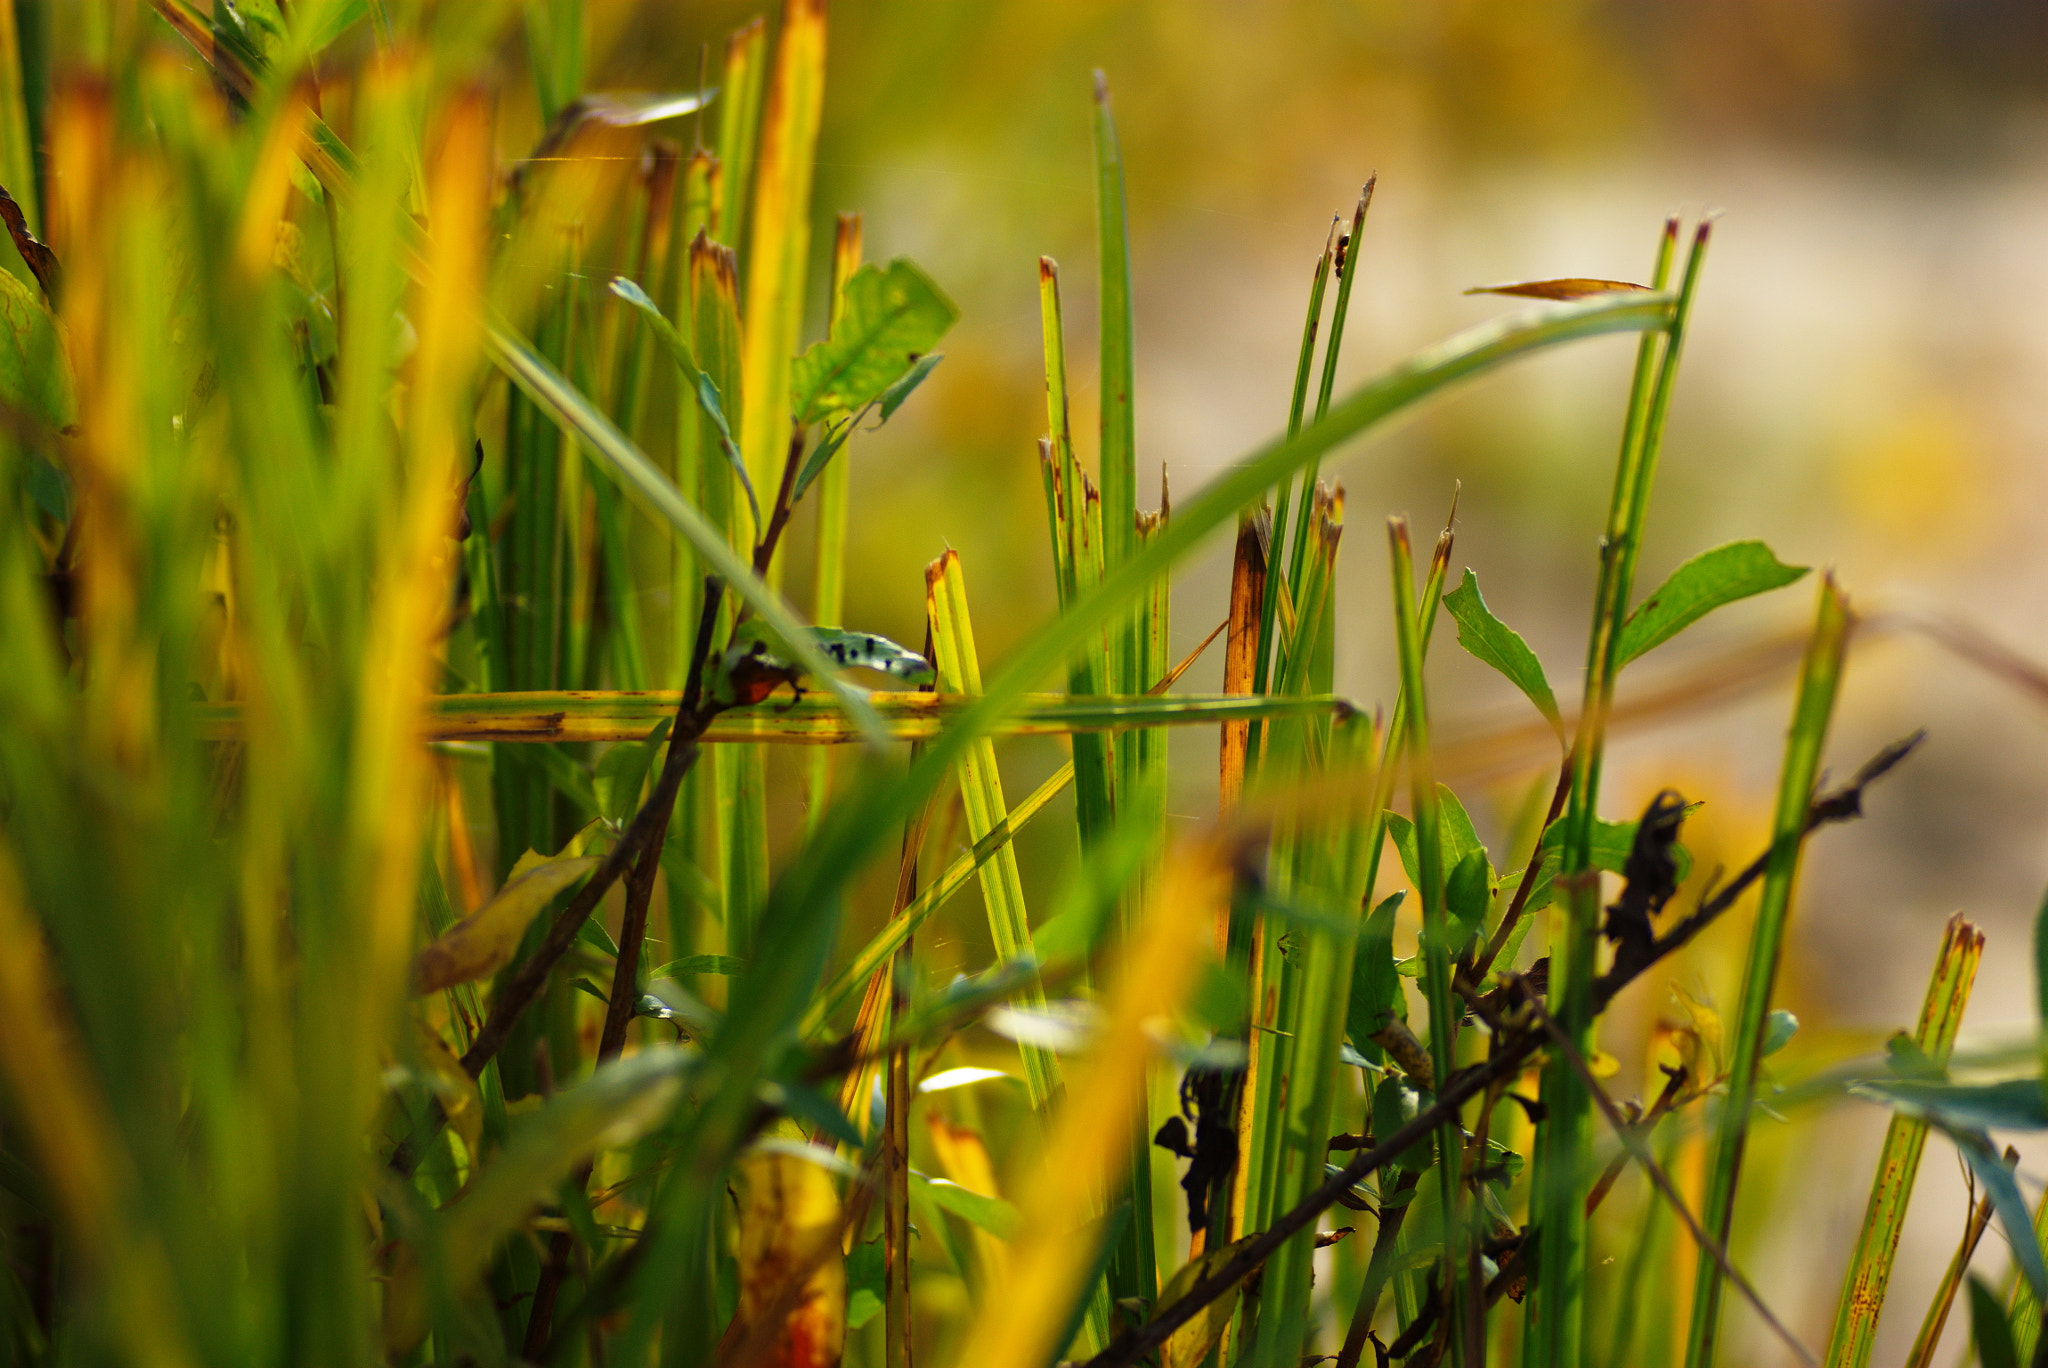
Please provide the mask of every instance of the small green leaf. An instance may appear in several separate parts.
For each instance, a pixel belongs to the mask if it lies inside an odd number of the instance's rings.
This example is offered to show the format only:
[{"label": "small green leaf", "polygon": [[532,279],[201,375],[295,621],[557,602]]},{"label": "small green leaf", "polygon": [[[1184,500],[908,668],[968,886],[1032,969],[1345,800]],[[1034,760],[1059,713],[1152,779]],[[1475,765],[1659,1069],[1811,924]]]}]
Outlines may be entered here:
[{"label": "small green leaf", "polygon": [[1997,1297],[1979,1276],[1971,1274],[1967,1277],[1972,1324],[1972,1338],[1979,1363],[1985,1368],[2018,1368],[2018,1355],[2011,1327]]},{"label": "small green leaf", "polygon": [[1395,919],[1406,893],[1396,892],[1380,902],[1367,917],[1357,939],[1346,1026],[1353,1043],[1362,1043],[1404,1014],[1405,1002],[1392,950]]},{"label": "small green leaf", "polygon": [[721,451],[733,469],[752,510],[755,526],[762,526],[759,503],[749,478],[745,463],[723,409],[722,398],[716,384],[696,363],[692,349],[675,326],[637,283],[624,277],[616,277],[609,283],[612,293],[635,308],[643,315],[697,397],[700,406],[712,422]]},{"label": "small green leaf", "polygon": [[[1456,870],[1470,853],[1484,850],[1469,815],[1449,787],[1439,784],[1438,791],[1440,807],[1439,828],[1442,868],[1447,873]],[[1394,841],[1405,872],[1411,884],[1419,885],[1419,867],[1413,823],[1406,817],[1390,813],[1387,818],[1388,831]],[[1489,886],[1491,882],[1491,868],[1488,864]]]},{"label": "small green leaf", "polygon": [[1474,850],[1467,853],[1446,877],[1444,896],[1446,909],[1458,925],[1458,931],[1452,936],[1451,954],[1462,953],[1463,941],[1482,931],[1492,895],[1493,872],[1484,850]]},{"label": "small green leaf", "polygon": [[1621,629],[1616,658],[1618,666],[1641,656],[1718,607],[1794,582],[1808,572],[1808,568],[1783,565],[1761,541],[1739,541],[1703,552],[1681,565],[1631,613]]},{"label": "small green leaf", "polygon": [[1458,589],[1444,596],[1441,602],[1457,624],[1458,643],[1471,655],[1496,669],[1525,694],[1563,739],[1564,725],[1556,700],[1538,658],[1521,637],[1492,614],[1483,600],[1475,574],[1468,568]]},{"label": "small green leaf", "polygon": [[920,1187],[935,1205],[1002,1239],[1008,1239],[1021,1224],[1021,1215],[1013,1204],[1002,1199],[985,1195],[943,1179],[933,1179],[913,1169],[909,1175],[914,1186]]},{"label": "small green leaf", "polygon": [[905,375],[887,388],[868,408],[826,423],[818,442],[806,459],[793,489],[792,502],[798,501],[845,443],[868,409],[876,410],[875,428],[883,425],[943,358],[942,354],[933,353],[920,358]]},{"label": "small green leaf", "polygon": [[929,353],[921,358],[901,377],[885,389],[877,398],[877,425],[886,423],[912,392],[918,388],[944,358],[942,353]]},{"label": "small green leaf", "polygon": [[883,1239],[878,1238],[872,1241],[855,1244],[845,1259],[847,1290],[846,1323],[848,1330],[858,1330],[884,1310],[885,1276],[886,1263]]},{"label": "small green leaf", "polygon": [[1793,1039],[1801,1024],[1795,1014],[1786,1009],[1777,1009],[1770,1012],[1766,1021],[1765,1034],[1761,1055],[1768,1057],[1780,1051]]},{"label": "small green leaf", "polygon": [[959,316],[957,307],[919,267],[901,257],[884,268],[865,265],[847,281],[832,337],[811,347],[792,364],[792,405],[800,422],[807,425],[834,411],[853,412],[874,401],[918,363]]}]

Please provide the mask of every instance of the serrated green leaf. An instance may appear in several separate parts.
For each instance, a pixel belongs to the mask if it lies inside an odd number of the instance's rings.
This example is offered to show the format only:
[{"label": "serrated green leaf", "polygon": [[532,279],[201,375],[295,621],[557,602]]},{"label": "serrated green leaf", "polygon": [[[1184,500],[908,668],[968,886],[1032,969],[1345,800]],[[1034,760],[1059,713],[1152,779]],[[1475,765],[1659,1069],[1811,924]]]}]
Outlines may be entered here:
[{"label": "serrated green leaf", "polygon": [[1475,574],[1468,568],[1459,587],[1443,597],[1442,604],[1456,622],[1459,646],[1506,677],[1533,703],[1563,739],[1565,725],[1541,663],[1519,634],[1495,617],[1484,602]]},{"label": "serrated green leaf", "polygon": [[847,281],[832,337],[807,349],[792,365],[792,405],[801,423],[810,424],[832,412],[853,412],[865,406],[906,375],[957,319],[958,308],[918,266],[900,257],[883,268],[865,265]]},{"label": "serrated green leaf", "polygon": [[1617,650],[1617,666],[1641,656],[1718,607],[1792,583],[1808,573],[1808,568],[1783,565],[1761,541],[1738,541],[1703,552],[1684,563],[1632,611],[1621,630]]}]

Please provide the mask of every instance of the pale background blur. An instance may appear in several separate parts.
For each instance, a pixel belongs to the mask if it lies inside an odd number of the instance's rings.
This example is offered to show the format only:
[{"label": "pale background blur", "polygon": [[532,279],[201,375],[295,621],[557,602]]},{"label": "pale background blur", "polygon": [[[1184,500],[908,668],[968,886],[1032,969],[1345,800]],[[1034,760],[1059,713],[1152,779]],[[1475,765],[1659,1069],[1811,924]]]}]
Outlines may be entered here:
[{"label": "pale background blur", "polygon": [[[1135,265],[1142,503],[1153,503],[1160,462],[1182,492],[1276,432],[1284,417],[1309,274],[1329,222],[1377,169],[1339,388],[1510,303],[1459,293],[1469,285],[1566,275],[1643,278],[1666,213],[1719,212],[1641,567],[1640,592],[1690,554],[1735,537],[1764,537],[1785,561],[1834,568],[1860,608],[1936,607],[2048,662],[2048,559],[2040,535],[2048,477],[2048,8],[2036,0],[1399,3],[842,2],[835,9],[817,201],[820,271],[834,210],[864,209],[869,256],[913,255],[963,307],[937,375],[886,432],[856,439],[851,624],[921,639],[922,565],[950,544],[963,554],[986,662],[1045,618],[1053,604],[1034,438],[1044,429],[1034,258],[1062,262],[1081,449],[1093,453],[1094,210],[1088,125],[1090,68],[1109,74],[1127,163]],[[1794,1077],[1912,1024],[1945,916],[1962,909],[1991,937],[1967,1033],[1994,1039],[2032,1021],[2028,926],[2048,873],[2048,717],[2036,701],[1908,635],[1869,639],[1855,655],[1828,761],[1841,777],[1883,742],[1923,725],[1931,740],[1871,801],[1868,821],[1826,833],[1812,849],[1780,996],[1806,1023],[1779,1072]],[[1466,389],[1344,456],[1350,526],[1340,584],[1338,689],[1368,704],[1390,699],[1393,677],[1381,518],[1408,512],[1425,547],[1462,480],[1456,557],[1543,658],[1561,697],[1573,697],[1632,341],[1582,343]],[[1759,1147],[1761,1209],[1738,1227],[1737,1254],[1810,1344],[1821,1345],[1883,1127],[1880,1113],[1848,1103],[1799,1115]],[[1613,750],[1605,815],[1625,817],[1666,783],[1707,802],[1689,836],[1704,868],[1745,863],[1766,823],[1789,698],[1789,668],[1742,701],[1632,732]],[[594,6],[593,86],[694,86],[699,52],[761,4],[628,5]],[[1961,1184],[1948,1146],[1931,1143],[1878,1361],[1901,1357],[1962,1222]],[[1811,614],[1812,580],[1723,613],[1636,668],[1665,681]],[[1527,716],[1507,685],[1455,650],[1447,623],[1431,668],[1440,728]],[[1227,545],[1188,564],[1174,601],[1177,640],[1189,647],[1223,617]],[[1732,1007],[1746,910],[1670,976]],[[1639,987],[1602,1039],[1640,1088],[1645,1029],[1670,1002],[1662,979]],[[1177,814],[1213,808],[1214,738],[1176,738]],[[1463,786],[1494,850],[1534,771]],[[1049,891],[1071,846],[1070,825],[1025,842],[1028,884]],[[971,900],[932,953],[979,965],[989,954]],[[1739,1304],[1729,1314],[1738,1360],[1778,1357]],[[1013,794],[1059,762],[1050,745],[1011,756]],[[2048,1176],[2048,1142],[2019,1136],[2033,1190]],[[1216,688],[1219,650],[1182,687]],[[2003,1262],[1993,1234],[1978,1263]]]}]

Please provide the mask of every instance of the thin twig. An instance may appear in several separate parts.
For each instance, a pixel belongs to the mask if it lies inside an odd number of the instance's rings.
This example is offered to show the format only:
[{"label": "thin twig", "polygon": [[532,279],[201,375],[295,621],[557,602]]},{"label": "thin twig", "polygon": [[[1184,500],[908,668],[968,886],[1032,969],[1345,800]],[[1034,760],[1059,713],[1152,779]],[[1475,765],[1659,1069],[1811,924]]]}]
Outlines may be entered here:
[{"label": "thin twig", "polygon": [[1494,934],[1468,975],[1474,983],[1482,983],[1507,944],[1533,892],[1545,852],[1542,835],[1559,817],[1570,790],[1572,771],[1571,757],[1567,754],[1560,767],[1559,777],[1544,821],[1538,830],[1538,836],[1515,893]]},{"label": "thin twig", "polygon": [[702,698],[703,675],[722,586],[708,580],[688,682],[680,701],[667,756],[654,789],[599,867],[547,931],[546,937],[495,996],[489,1015],[460,1063],[474,1079],[503,1045],[517,1019],[538,994],[600,900],[660,833],[665,833],[675,797],[698,752],[696,743],[720,710],[715,701]]},{"label": "thin twig", "polygon": [[[1087,1368],[1129,1368],[1164,1343],[1171,1334],[1259,1266],[1287,1240],[1312,1225],[1339,1197],[1459,1114],[1463,1104],[1498,1081],[1514,1076],[1548,1036],[1541,1029],[1531,1029],[1511,1038],[1496,1037],[1496,1053],[1485,1062],[1452,1075],[1434,1103],[1375,1146],[1335,1173],[1261,1233],[1245,1240],[1232,1257],[1141,1327],[1126,1331],[1083,1366]],[[1880,751],[1843,789],[1821,797],[1811,807],[1803,834],[1823,824],[1859,815],[1862,789],[1897,764],[1919,739],[1918,735]],[[1621,988],[1669,955],[1733,904],[1742,889],[1735,886],[1703,904],[1689,921],[1656,943],[1646,959],[1619,982],[1599,981],[1595,1007],[1604,1007]]]}]

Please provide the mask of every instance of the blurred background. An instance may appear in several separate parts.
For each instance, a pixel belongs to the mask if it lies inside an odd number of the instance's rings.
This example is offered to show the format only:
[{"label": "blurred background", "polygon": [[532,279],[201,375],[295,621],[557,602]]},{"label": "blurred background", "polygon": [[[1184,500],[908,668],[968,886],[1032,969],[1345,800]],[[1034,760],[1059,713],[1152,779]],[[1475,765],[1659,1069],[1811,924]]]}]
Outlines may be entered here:
[{"label": "blurred background", "polygon": [[[1466,286],[1571,275],[1644,279],[1666,214],[1719,214],[1639,574],[1643,590],[1692,553],[1737,537],[1763,537],[1785,561],[1832,568],[1873,623],[1855,653],[1828,761],[1839,778],[1884,742],[1924,725],[1926,747],[1871,798],[1869,819],[1819,838],[1807,866],[1781,998],[1805,1023],[1778,1072],[1793,1078],[1912,1024],[1946,916],[1966,912],[1991,938],[1965,1038],[2004,1038],[2033,1019],[2028,927],[2048,874],[2048,720],[2041,701],[1889,623],[1903,610],[1950,615],[2048,662],[2048,461],[2048,7],[2035,0],[1541,0],[937,4],[864,0],[835,8],[816,211],[865,210],[868,256],[913,255],[963,308],[935,379],[885,432],[856,439],[849,624],[920,640],[924,564],[950,545],[962,552],[986,661],[1045,619],[1054,604],[1034,443],[1044,424],[1034,258],[1063,263],[1079,448],[1093,452],[1094,214],[1088,123],[1091,68],[1108,74],[1125,151],[1135,259],[1140,471],[1187,492],[1281,428],[1311,270],[1329,225],[1376,170],[1379,189],[1363,237],[1339,388],[1511,304]],[[1632,343],[1608,338],[1563,350],[1462,391],[1337,462],[1351,524],[1339,595],[1338,689],[1370,707],[1394,692],[1382,517],[1406,512],[1426,545],[1461,484],[1454,566],[1474,568],[1494,609],[1535,646],[1561,696],[1574,697]],[[1767,822],[1794,667],[1790,659],[1736,700],[1659,717],[1627,733],[1612,755],[1605,815],[1624,818],[1666,784],[1707,803],[1688,830],[1703,873],[1747,862]],[[1757,1187],[1777,1219],[1748,1220],[1736,1254],[1810,1343],[1822,1342],[1885,1118],[1846,1104],[1793,1116],[1757,1153],[1804,1155],[1799,1182]],[[765,6],[592,4],[593,86],[688,89],[730,29]],[[1747,927],[1742,913],[1619,1011],[1603,1044],[1623,1060],[1621,1090],[1644,1088],[1655,1022],[1675,1015],[1669,984],[1731,1004]],[[1880,1359],[1898,1359],[1963,1221],[1962,1180],[1939,1142],[1925,1164]],[[1804,625],[1812,580],[1726,611],[1636,668],[1638,690],[1712,679],[1727,654]],[[1440,733],[1469,737],[1527,719],[1505,683],[1452,648],[1446,630],[1431,665]],[[1458,784],[1497,855],[1515,812],[1549,773],[1540,753],[1519,753]],[[1175,637],[1186,650],[1223,619],[1229,548],[1222,540],[1176,584]],[[1177,737],[1175,812],[1192,820],[1214,810],[1214,737]],[[970,901],[928,953],[985,964],[985,931]],[[1024,862],[1033,886],[1055,887],[1072,828],[1049,822]],[[1064,758],[1021,743],[1011,757],[1013,794]],[[2018,1136],[2030,1190],[2048,1179],[2048,1144]],[[1738,1305],[1732,1347],[1774,1357]],[[1219,649],[1181,687],[1217,688]]]}]

